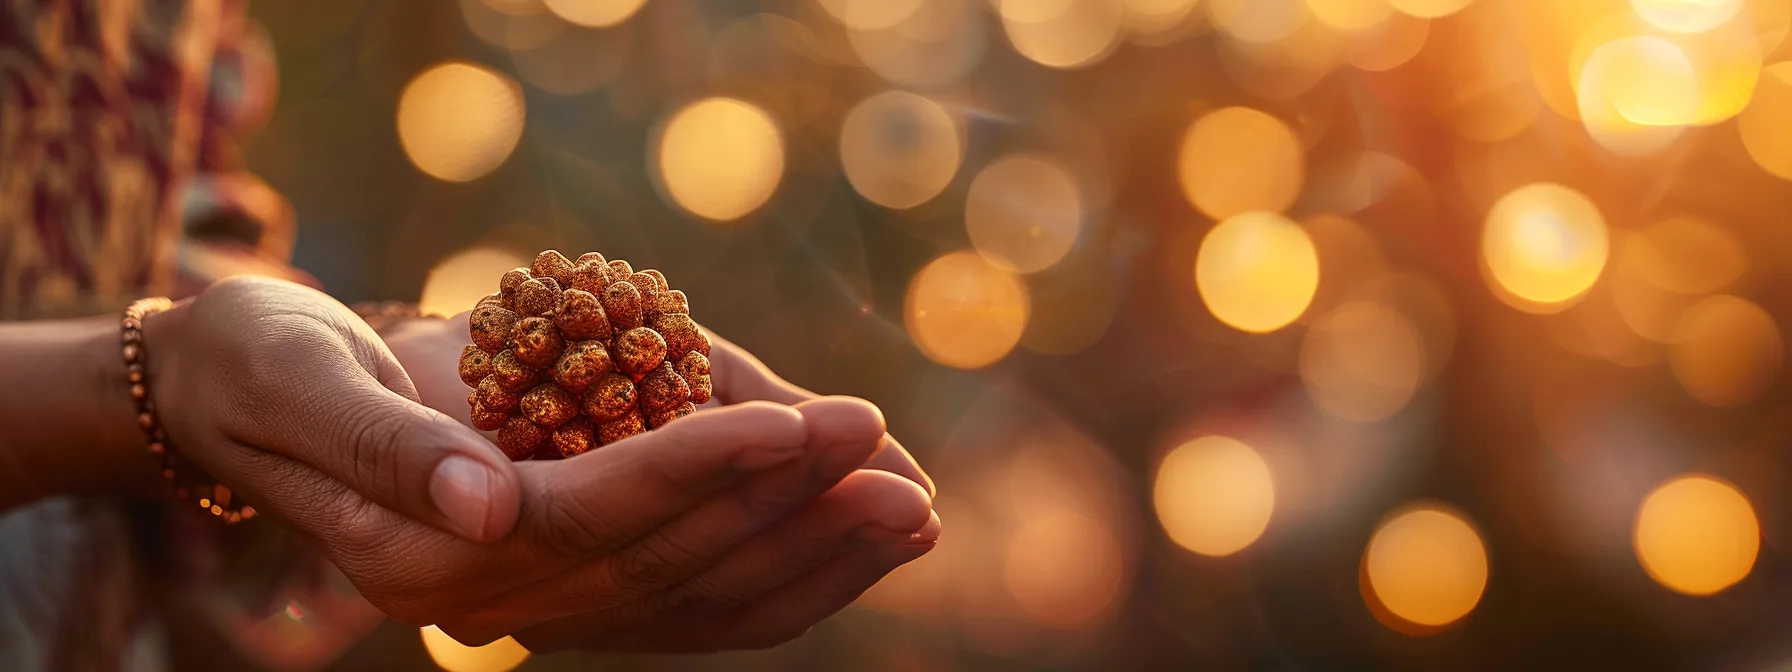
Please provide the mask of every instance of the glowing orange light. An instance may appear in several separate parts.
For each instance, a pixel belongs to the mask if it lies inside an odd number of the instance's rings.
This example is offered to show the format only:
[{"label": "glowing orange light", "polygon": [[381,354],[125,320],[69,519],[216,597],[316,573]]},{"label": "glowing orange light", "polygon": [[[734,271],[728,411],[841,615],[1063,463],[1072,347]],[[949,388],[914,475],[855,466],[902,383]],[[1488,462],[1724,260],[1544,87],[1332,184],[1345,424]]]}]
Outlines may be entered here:
[{"label": "glowing orange light", "polygon": [[905,325],[912,339],[926,356],[944,365],[966,369],[982,368],[1002,358],[1015,347],[1025,330],[1030,310],[1028,294],[1023,284],[1012,273],[991,264],[974,251],[959,251],[940,257],[921,270],[910,283],[905,305]]},{"label": "glowing orange light", "polygon": [[1671,480],[1651,492],[1639,507],[1634,526],[1633,543],[1639,561],[1652,578],[1675,591],[1692,595],[1711,595],[1744,579],[1752,570],[1760,546],[1760,530],[1756,516],[1746,497],[1733,485],[1705,475],[1688,475]]},{"label": "glowing orange light", "polygon": [[432,624],[421,629],[421,637],[427,651],[436,665],[448,672],[506,672],[519,666],[530,656],[530,652],[508,636],[483,646],[471,647],[461,644]]},{"label": "glowing orange light", "polygon": [[1496,202],[1488,214],[1482,239],[1483,265],[1507,303],[1531,312],[1554,312],[1589,289],[1603,271],[1608,255],[1608,241],[1604,219],[1593,202],[1570,188],[1550,183],[1537,183],[1513,190]]},{"label": "glowing orange light", "polygon": [[1275,504],[1275,490],[1269,467],[1258,453],[1238,440],[1221,436],[1207,436],[1185,443],[1170,452],[1159,466],[1153,490],[1154,502],[1159,521],[1174,542],[1186,549],[1208,556],[1231,555],[1251,545],[1262,535],[1271,519]]},{"label": "glowing orange light", "polygon": [[1434,505],[1415,505],[1390,515],[1378,528],[1370,540],[1364,556],[1364,572],[1368,589],[1365,598],[1376,602],[1393,616],[1420,626],[1435,628],[1457,621],[1473,610],[1484,592],[1489,577],[1486,550],[1478,533],[1458,514]]},{"label": "glowing orange light", "polygon": [[1195,273],[1197,288],[1204,302],[1217,319],[1237,329],[1257,333],[1273,331],[1291,323],[1303,313],[1316,293],[1320,272],[1316,250],[1310,238],[1300,226],[1279,215],[1254,211],[1235,216],[1220,223],[1207,233],[1197,254]]},{"label": "glowing orange light", "polygon": [[1299,140],[1288,126],[1275,117],[1250,108],[1231,107],[1212,112],[1202,117],[1191,126],[1183,138],[1178,158],[1178,175],[1184,194],[1195,207],[1213,219],[1223,219],[1248,211],[1284,211],[1300,193],[1305,174],[1304,151]]},{"label": "glowing orange light", "polygon": [[738,219],[757,209],[769,199],[782,179],[784,164],[783,142],[773,118],[758,107],[731,98],[711,98],[694,102],[674,113],[661,132],[657,147],[658,177],[672,201],[690,212],[707,219],[725,221]]},{"label": "glowing orange light", "polygon": [[524,121],[524,105],[519,85],[508,78],[485,68],[463,63],[447,63],[431,68],[410,81],[402,92],[397,113],[398,134],[404,151],[418,169],[434,177],[451,182],[465,182],[481,177],[501,165],[512,153],[521,137]]},{"label": "glowing orange light", "polygon": [[965,223],[973,245],[991,263],[1010,270],[1027,273],[1041,271],[1057,263],[1072,248],[1081,230],[1084,206],[1078,185],[1065,169],[1053,161],[1034,155],[1016,155],[1001,159],[987,166],[973,181],[966,199]]}]

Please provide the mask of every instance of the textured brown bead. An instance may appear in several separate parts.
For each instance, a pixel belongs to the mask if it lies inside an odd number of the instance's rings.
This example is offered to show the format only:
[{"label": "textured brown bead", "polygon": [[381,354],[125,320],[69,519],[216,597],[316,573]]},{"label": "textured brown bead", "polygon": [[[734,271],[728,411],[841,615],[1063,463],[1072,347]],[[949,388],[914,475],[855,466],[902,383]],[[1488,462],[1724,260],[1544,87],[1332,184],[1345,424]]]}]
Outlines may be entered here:
[{"label": "textured brown bead", "polygon": [[141,383],[132,384],[129,389],[131,397],[136,400],[142,400],[146,399],[148,392],[147,388]]},{"label": "textured brown bead", "polygon": [[612,371],[612,365],[608,351],[601,341],[576,341],[568,345],[565,352],[556,363],[552,374],[555,382],[573,393],[581,393],[600,377]]},{"label": "textured brown bead", "polygon": [[486,352],[495,354],[504,348],[506,341],[510,336],[513,328],[520,318],[515,312],[502,307],[487,305],[474,309],[469,318],[469,330],[473,342]]},{"label": "textured brown bead", "polygon": [[514,303],[517,314],[525,316],[544,316],[551,315],[559,303],[562,292],[558,283],[553,278],[533,278],[520,285],[514,295]]},{"label": "textured brown bead", "polygon": [[637,272],[628,276],[625,280],[636,287],[642,299],[643,306],[654,305],[654,298],[660,290],[653,276],[642,272]]},{"label": "textured brown bead", "polygon": [[607,316],[601,303],[595,295],[580,289],[570,289],[563,293],[561,302],[555,312],[554,319],[555,325],[567,340],[606,340],[612,335],[612,329]]},{"label": "textured brown bead", "polygon": [[575,266],[580,264],[593,263],[602,265],[607,263],[605,258],[600,252],[586,252],[579,257],[575,262]]},{"label": "textured brown bead", "polygon": [[577,289],[594,294],[600,294],[604,288],[611,284],[612,280],[607,264],[601,261],[593,262],[582,261],[574,267],[569,277],[569,281],[562,289]]},{"label": "textured brown bead", "polygon": [[567,286],[574,266],[566,257],[556,250],[546,250],[538,254],[531,266],[530,270],[532,275],[537,278],[552,278],[562,287]]},{"label": "textured brown bead", "polygon": [[570,392],[554,383],[546,383],[537,386],[524,393],[520,401],[520,407],[524,417],[545,428],[555,428],[576,416],[580,411],[580,401]]},{"label": "textured brown bead", "polygon": [[612,373],[605,375],[588,387],[583,396],[582,410],[592,422],[603,423],[616,419],[635,407],[637,400],[637,393],[633,382],[626,377],[619,374]]},{"label": "textured brown bead", "polygon": [[564,339],[549,319],[542,317],[528,317],[518,321],[513,328],[509,341],[509,346],[515,357],[523,363],[533,367],[545,367],[554,363],[564,349]]},{"label": "textured brown bead", "polygon": [[475,400],[478,405],[490,410],[508,413],[517,408],[520,403],[520,393],[502,387],[494,375],[480,381],[475,391]]},{"label": "textured brown bead", "polygon": [[638,410],[631,409],[619,418],[599,425],[598,432],[600,444],[609,445],[646,431],[644,419]]},{"label": "textured brown bead", "polygon": [[499,386],[509,391],[520,392],[532,386],[541,380],[542,370],[527,365],[520,361],[511,350],[502,350],[492,360],[492,374],[497,380]]},{"label": "textured brown bead", "polygon": [[498,292],[483,297],[476,303],[475,308],[479,308],[489,305],[493,305],[510,309],[510,302],[504,293]]},{"label": "textured brown bead", "polygon": [[459,360],[458,371],[461,380],[469,386],[475,386],[482,380],[493,372],[492,356],[475,345],[469,345],[464,348]]},{"label": "textured brown bead", "polygon": [[674,369],[690,386],[690,402],[697,404],[708,403],[712,395],[713,389],[709,359],[700,352],[693,351],[686,354],[676,362]]},{"label": "textured brown bead", "polygon": [[637,385],[639,397],[639,404],[643,411],[650,413],[669,410],[687,401],[690,397],[691,389],[684,379],[675,372],[670,363],[663,363],[645,375]]},{"label": "textured brown bead", "polygon": [[663,292],[669,290],[669,285],[666,278],[663,273],[655,269],[647,269],[639,272],[652,276],[655,282],[657,292]]},{"label": "textured brown bead", "polygon": [[671,290],[659,293],[655,297],[655,308],[654,313],[665,313],[689,314],[689,306],[687,297],[681,290]]},{"label": "textured brown bead", "polygon": [[521,416],[511,416],[498,432],[498,446],[503,453],[513,461],[520,461],[528,459],[535,453],[537,447],[547,439],[549,431]]},{"label": "textured brown bead", "polygon": [[553,441],[550,433],[550,439],[543,442],[537,446],[535,451],[529,459],[540,461],[547,461],[563,459],[558,448]]},{"label": "textured brown bead", "polygon": [[634,272],[630,264],[625,260],[617,259],[615,260],[610,260],[608,264],[613,281],[621,281],[630,275]]},{"label": "textured brown bead", "polygon": [[500,279],[500,292],[506,295],[513,295],[520,285],[533,277],[528,268],[519,267],[506,272]]},{"label": "textured brown bead", "polygon": [[554,430],[552,434],[552,442],[559,456],[563,458],[570,458],[584,453],[597,446],[596,426],[587,419],[581,417],[572,419]]},{"label": "textured brown bead", "polygon": [[619,370],[632,376],[644,374],[658,367],[665,360],[668,350],[666,341],[660,334],[646,327],[638,327],[624,332],[617,336],[612,351],[615,366]]},{"label": "textured brown bead", "polygon": [[125,344],[122,348],[122,354],[127,363],[133,363],[137,362],[142,350],[138,344]]},{"label": "textured brown bead", "polygon": [[600,297],[601,302],[611,325],[614,330],[620,331],[641,326],[643,322],[642,298],[638,289],[631,283],[618,281],[608,286]]},{"label": "textured brown bead", "polygon": [[667,357],[676,361],[686,353],[695,351],[708,355],[710,351],[710,343],[699,327],[688,315],[679,313],[663,313],[650,320],[647,326],[661,335],[667,343]]},{"label": "textured brown bead", "polygon": [[677,406],[648,414],[646,418],[649,426],[654,429],[662,427],[672,421],[695,412],[695,406],[688,401]]},{"label": "textured brown bead", "polygon": [[144,381],[144,370],[141,363],[132,363],[127,366],[127,381],[131,383],[139,383]]},{"label": "textured brown bead", "polygon": [[474,427],[483,431],[496,431],[503,427],[508,420],[509,416],[508,412],[486,409],[483,405],[475,404],[471,408],[471,421]]}]

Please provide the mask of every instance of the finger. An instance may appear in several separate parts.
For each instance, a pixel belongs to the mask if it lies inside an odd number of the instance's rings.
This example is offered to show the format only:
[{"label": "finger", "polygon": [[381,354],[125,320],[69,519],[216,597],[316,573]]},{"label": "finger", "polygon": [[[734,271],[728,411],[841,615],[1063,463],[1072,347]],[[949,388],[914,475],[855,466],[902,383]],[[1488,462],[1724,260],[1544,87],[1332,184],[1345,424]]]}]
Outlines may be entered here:
[{"label": "finger", "polygon": [[232,439],[301,462],[346,485],[370,502],[474,541],[490,541],[506,536],[516,521],[521,495],[516,469],[491,444],[455,421],[414,401],[415,389],[384,345],[362,326],[349,335],[307,327],[303,318],[288,321],[263,319],[265,349],[253,375],[263,378],[246,389],[265,391],[265,397],[241,405],[239,412],[253,416],[233,424],[239,430]]},{"label": "finger", "polygon": [[610,552],[638,538],[749,474],[770,469],[799,457],[807,450],[807,428],[802,414],[790,407],[762,401],[697,412],[655,431],[640,434],[576,457],[531,469],[525,475],[538,482],[532,489],[525,524],[545,550],[565,556],[582,557]]},{"label": "finger", "polygon": [[820,567],[739,607],[716,612],[682,611],[665,615],[640,627],[593,627],[589,617],[572,617],[549,622],[516,633],[517,640],[533,652],[575,648],[634,653],[704,653],[722,650],[770,648],[801,635],[815,624],[850,604],[889,572],[928,553],[936,545],[940,531],[936,515],[907,541],[857,549],[832,558]]},{"label": "finger", "polygon": [[[755,357],[738,346],[706,329],[712,343],[710,361],[716,400],[723,405],[752,400],[764,400],[788,404],[795,404],[819,396],[781,378]],[[885,446],[863,467],[888,471],[908,478],[922,487],[931,497],[938,493],[932,480],[898,441],[886,433]]]},{"label": "finger", "polygon": [[[821,496],[870,456],[883,432],[883,418],[874,405],[853,398],[827,398],[800,404],[794,408],[803,422],[805,455],[741,483],[698,505],[667,523],[658,526],[616,552],[558,579],[537,585],[518,598],[525,604],[569,609],[573,613],[612,607],[651,593],[697,574],[743,541]],[[695,414],[665,427],[668,431],[693,418],[739,407]]]}]

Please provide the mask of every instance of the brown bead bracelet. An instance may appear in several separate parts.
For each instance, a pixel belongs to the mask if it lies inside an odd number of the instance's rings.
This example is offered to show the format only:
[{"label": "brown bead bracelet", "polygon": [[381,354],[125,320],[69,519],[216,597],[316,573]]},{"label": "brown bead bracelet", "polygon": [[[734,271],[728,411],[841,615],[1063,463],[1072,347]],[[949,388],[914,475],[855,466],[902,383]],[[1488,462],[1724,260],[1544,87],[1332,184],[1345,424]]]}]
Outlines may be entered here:
[{"label": "brown bead bracelet", "polygon": [[160,460],[162,477],[174,487],[174,495],[181,503],[195,500],[199,507],[227,523],[233,524],[256,517],[255,509],[242,503],[226,486],[212,482],[189,486],[180,479],[179,462],[157,414],[152,396],[147,364],[147,352],[142,333],[144,318],[173,308],[169,298],[146,298],[134,302],[126,309],[121,324],[122,352],[126,369],[126,381],[137,411],[137,424],[144,434],[148,452]]}]

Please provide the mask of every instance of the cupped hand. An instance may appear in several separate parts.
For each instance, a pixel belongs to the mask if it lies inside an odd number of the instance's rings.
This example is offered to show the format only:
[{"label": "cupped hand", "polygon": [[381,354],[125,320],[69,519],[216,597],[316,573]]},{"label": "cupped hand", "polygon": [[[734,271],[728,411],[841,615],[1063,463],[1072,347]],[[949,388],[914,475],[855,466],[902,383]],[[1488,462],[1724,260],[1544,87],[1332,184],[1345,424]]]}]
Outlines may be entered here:
[{"label": "cupped hand", "polygon": [[819,399],[792,406],[755,401],[697,413],[665,427],[562,462],[511,464],[486,440],[446,415],[418,403],[418,389],[385,344],[343,306],[310,289],[264,278],[220,281],[188,304],[145,321],[145,339],[163,420],[177,449],[249,500],[315,539],[369,601],[391,616],[416,624],[434,623],[463,641],[476,644],[512,632],[533,648],[572,646],[618,650],[691,651],[767,646],[795,636],[852,599],[878,576],[930,549],[939,532],[927,492],[907,479],[882,471],[858,471],[884,443],[883,419],[873,406],[854,399]]}]

